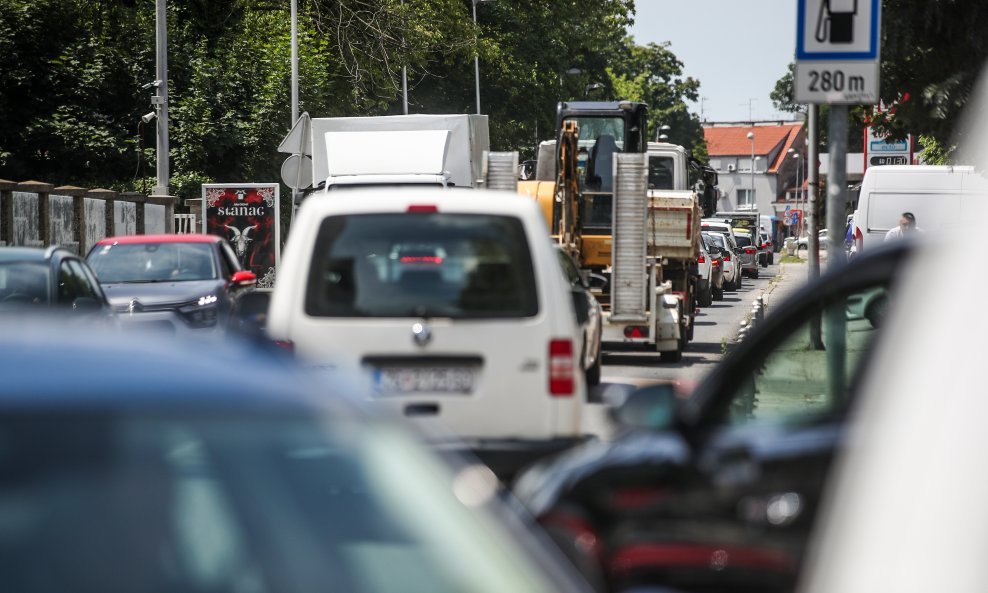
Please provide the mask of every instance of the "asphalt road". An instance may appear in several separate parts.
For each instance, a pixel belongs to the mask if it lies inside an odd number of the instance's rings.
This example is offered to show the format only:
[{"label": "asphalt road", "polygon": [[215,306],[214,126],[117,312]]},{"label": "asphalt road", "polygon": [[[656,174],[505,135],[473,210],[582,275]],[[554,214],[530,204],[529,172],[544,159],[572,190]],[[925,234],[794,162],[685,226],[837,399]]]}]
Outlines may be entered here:
[{"label": "asphalt road", "polygon": [[612,431],[607,415],[607,403],[616,392],[659,381],[676,380],[694,383],[700,381],[721,358],[726,349],[736,341],[741,322],[751,311],[753,302],[780,272],[778,263],[760,269],[758,279],[744,278],[742,288],[735,292],[726,291],[722,301],[714,301],[711,307],[703,308],[697,317],[694,337],[683,354],[682,360],[677,363],[660,362],[658,353],[639,351],[605,352],[601,384],[590,391],[590,407],[585,414],[585,427],[589,432],[607,439]]}]

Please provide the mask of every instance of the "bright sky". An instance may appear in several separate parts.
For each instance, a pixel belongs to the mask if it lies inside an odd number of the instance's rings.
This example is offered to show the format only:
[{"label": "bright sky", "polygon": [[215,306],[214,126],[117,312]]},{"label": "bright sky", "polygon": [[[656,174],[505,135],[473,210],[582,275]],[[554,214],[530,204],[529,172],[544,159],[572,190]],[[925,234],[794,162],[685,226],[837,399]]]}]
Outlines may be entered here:
[{"label": "bright sky", "polygon": [[[796,31],[796,0],[637,0],[635,24],[629,32],[639,44],[671,42],[670,49],[684,65],[684,75],[699,79],[703,114],[706,121],[740,121],[749,119],[749,99],[751,99],[751,115],[755,120],[776,119],[791,119],[790,115],[776,112],[769,97],[776,81],[786,73],[787,66],[794,59]],[[701,114],[700,102],[691,106],[691,111]]]}]

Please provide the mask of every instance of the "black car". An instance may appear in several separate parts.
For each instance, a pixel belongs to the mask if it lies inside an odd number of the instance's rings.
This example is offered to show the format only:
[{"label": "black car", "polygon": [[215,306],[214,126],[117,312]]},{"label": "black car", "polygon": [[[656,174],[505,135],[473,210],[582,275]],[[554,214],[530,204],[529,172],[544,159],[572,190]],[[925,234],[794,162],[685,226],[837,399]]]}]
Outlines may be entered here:
[{"label": "black car", "polygon": [[[882,327],[884,312],[895,305],[896,279],[916,247],[900,242],[875,251],[808,284],[780,306],[726,356],[688,398],[679,397],[669,385],[657,385],[632,392],[613,412],[626,431],[611,442],[590,442],[532,468],[517,478],[514,493],[550,532],[578,567],[602,590],[619,591],[642,587],[691,591],[744,591],[785,592],[793,589],[831,461],[844,441],[846,423],[862,371]],[[864,300],[877,304],[870,315],[861,313]]]},{"label": "black car", "polygon": [[64,248],[53,246],[48,248],[8,247],[0,248],[0,312],[20,312],[27,309],[33,312],[69,312],[73,315],[112,319],[113,314],[106,297],[90,267],[79,256]]},{"label": "black car", "polygon": [[153,327],[176,333],[187,331],[208,332],[225,328],[241,294],[256,285],[256,274],[243,269],[232,248],[219,236],[193,234],[139,235],[106,238],[100,241],[90,250],[87,259],[115,310],[121,315],[122,324],[138,323],[143,327]]}]

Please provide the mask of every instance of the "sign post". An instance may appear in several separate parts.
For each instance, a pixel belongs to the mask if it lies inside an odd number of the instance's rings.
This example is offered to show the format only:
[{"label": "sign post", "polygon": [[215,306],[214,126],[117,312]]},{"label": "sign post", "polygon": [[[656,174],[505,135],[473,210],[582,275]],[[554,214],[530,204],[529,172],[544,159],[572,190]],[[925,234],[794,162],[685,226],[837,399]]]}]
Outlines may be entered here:
[{"label": "sign post", "polygon": [[878,104],[879,97],[880,0],[799,0],[797,11],[797,28],[795,97],[796,103],[859,104]]},{"label": "sign post", "polygon": [[[828,129],[830,170],[827,186],[828,267],[835,268],[846,264],[843,247],[847,186],[846,164],[848,123],[848,104],[879,104],[879,73],[881,0],[798,0],[795,84],[795,102],[810,104],[831,104]],[[839,305],[828,308],[825,317],[827,333],[810,332],[815,343],[823,335],[827,335],[828,394],[835,402],[844,397],[846,344],[846,310]],[[822,346],[822,340],[814,345]]]}]

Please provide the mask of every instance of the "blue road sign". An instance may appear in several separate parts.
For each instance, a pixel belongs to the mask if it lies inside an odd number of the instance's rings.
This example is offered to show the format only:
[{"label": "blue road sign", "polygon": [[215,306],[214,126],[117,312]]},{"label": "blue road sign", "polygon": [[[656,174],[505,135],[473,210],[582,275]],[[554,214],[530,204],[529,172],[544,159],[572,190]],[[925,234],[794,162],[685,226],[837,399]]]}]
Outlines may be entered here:
[{"label": "blue road sign", "polygon": [[874,61],[878,59],[880,30],[880,0],[798,0],[797,11],[797,36],[796,61]]}]

